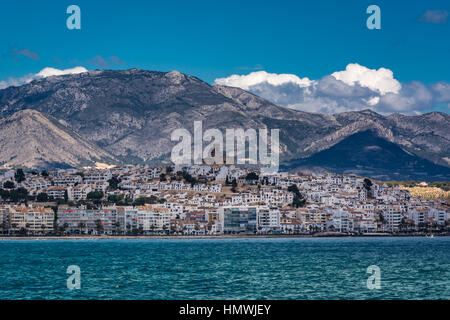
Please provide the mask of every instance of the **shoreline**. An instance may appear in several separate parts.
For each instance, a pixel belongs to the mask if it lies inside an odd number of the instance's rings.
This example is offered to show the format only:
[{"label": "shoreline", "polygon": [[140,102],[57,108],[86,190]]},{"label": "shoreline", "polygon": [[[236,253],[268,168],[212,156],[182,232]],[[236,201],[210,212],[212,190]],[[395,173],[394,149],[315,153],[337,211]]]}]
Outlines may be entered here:
[{"label": "shoreline", "polygon": [[[298,238],[367,238],[372,237],[376,238],[395,237],[421,237],[425,238],[428,236],[421,234],[422,235],[414,234],[376,234],[356,235],[352,235],[333,233],[334,234],[326,233],[328,234],[304,235],[214,235],[216,236],[209,235],[189,236],[185,235],[175,236],[155,235],[149,236],[93,236],[89,235],[85,236],[12,236],[0,236],[0,241],[6,240],[87,240],[152,240],[150,239],[159,240],[172,240],[205,239],[267,239]],[[433,235],[436,237],[448,237],[450,234],[443,234],[441,235]]]}]

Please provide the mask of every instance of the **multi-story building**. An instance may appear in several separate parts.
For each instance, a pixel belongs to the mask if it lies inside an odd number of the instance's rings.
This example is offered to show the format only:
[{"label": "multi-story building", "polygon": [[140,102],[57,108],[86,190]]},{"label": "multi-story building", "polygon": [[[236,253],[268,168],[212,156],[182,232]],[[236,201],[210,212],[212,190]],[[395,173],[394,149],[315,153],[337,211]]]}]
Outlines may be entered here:
[{"label": "multi-story building", "polygon": [[385,221],[386,223],[386,227],[387,231],[391,231],[394,232],[399,230],[399,226],[403,217],[400,206],[393,205],[389,206],[387,210],[382,213]]},{"label": "multi-story building", "polygon": [[59,175],[52,179],[55,186],[74,186],[82,182],[83,178],[79,175]]},{"label": "multi-story building", "polygon": [[0,206],[0,234],[5,234],[9,228],[9,221],[6,208],[2,206]]},{"label": "multi-story building", "polygon": [[68,190],[68,199],[71,200],[79,201],[80,200],[86,200],[88,193],[92,191],[92,190],[89,186],[83,185],[78,185],[74,187],[73,187]]},{"label": "multi-story building", "polygon": [[51,186],[40,190],[42,191],[38,193],[45,193],[49,196],[47,197],[52,197],[55,199],[64,199],[67,195],[67,198],[72,189],[71,187],[55,186]]},{"label": "multi-story building", "polygon": [[279,209],[275,207],[270,207],[262,206],[257,208],[257,228],[258,232],[264,233],[276,231],[280,231],[280,213]]},{"label": "multi-story building", "polygon": [[353,231],[354,228],[353,223],[353,219],[349,219],[351,217],[349,213],[343,210],[337,210],[335,211],[334,211],[330,220],[328,221],[327,226],[328,230],[331,230],[339,232],[348,232]]},{"label": "multi-story building", "polygon": [[59,228],[63,228],[68,234],[113,234],[114,229],[115,215],[112,211],[107,209],[97,210],[90,210],[83,208],[69,208],[65,209],[58,210],[58,216],[57,223]]},{"label": "multi-story building", "polygon": [[221,224],[221,232],[225,234],[254,233],[257,231],[257,207],[253,206],[252,207],[242,206],[226,206],[222,207],[219,207],[218,211],[219,215],[219,220]]},{"label": "multi-story building", "polygon": [[84,181],[89,182],[105,182],[112,178],[112,175],[110,171],[108,170],[90,170],[86,172],[84,176]]},{"label": "multi-story building", "polygon": [[23,205],[21,206],[12,206],[7,209],[8,218],[9,222],[9,228],[10,232],[16,233],[22,230],[26,230],[28,233],[35,234],[46,234],[52,232],[54,229],[54,211],[50,208],[27,206]]},{"label": "multi-story building", "polygon": [[168,231],[170,227],[170,212],[167,208],[161,207],[154,205],[146,205],[148,206],[138,207],[138,213],[137,211],[138,219],[137,221],[138,225],[138,229],[142,230],[144,234],[147,234],[156,232],[158,233]]}]

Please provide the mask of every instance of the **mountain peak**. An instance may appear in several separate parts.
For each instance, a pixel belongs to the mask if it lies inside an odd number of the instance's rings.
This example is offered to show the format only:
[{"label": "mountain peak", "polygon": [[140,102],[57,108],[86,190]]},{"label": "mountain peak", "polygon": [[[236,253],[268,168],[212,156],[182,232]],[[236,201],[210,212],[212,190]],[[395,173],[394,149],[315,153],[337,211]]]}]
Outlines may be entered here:
[{"label": "mountain peak", "polygon": [[186,79],[186,76],[178,71],[172,71],[167,73],[164,75],[174,83],[176,84],[180,84],[182,81]]},{"label": "mountain peak", "polygon": [[52,117],[46,116],[35,110],[28,109],[19,111],[8,117],[0,120],[0,138],[0,148],[2,151],[0,155],[0,165],[7,167],[16,166],[24,166],[30,168],[40,168],[55,166],[79,166],[93,163],[97,161],[104,162],[116,162],[115,158],[111,155],[98,147],[85,140],[78,134]]}]

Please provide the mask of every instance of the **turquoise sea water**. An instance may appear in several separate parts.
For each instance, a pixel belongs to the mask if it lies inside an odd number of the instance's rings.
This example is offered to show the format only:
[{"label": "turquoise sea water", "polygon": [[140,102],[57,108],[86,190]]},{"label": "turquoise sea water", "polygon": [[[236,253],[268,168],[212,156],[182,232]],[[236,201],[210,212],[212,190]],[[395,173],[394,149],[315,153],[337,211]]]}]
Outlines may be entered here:
[{"label": "turquoise sea water", "polygon": [[[0,299],[450,299],[450,238],[287,238],[265,239],[117,240],[62,240],[0,241]],[[81,289],[70,291],[65,284],[69,276],[66,272],[68,265],[78,265],[81,270]],[[381,289],[369,290],[365,284],[370,275],[365,272],[369,265],[378,265],[381,270]]]}]

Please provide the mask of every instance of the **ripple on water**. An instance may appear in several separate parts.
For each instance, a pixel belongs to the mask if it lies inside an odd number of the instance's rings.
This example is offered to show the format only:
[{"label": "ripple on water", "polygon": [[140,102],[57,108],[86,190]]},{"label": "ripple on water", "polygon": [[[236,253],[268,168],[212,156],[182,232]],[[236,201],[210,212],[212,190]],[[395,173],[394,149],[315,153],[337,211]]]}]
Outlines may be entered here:
[{"label": "ripple on water", "polygon": [[[436,238],[432,240],[424,238],[278,238],[274,239],[130,240],[61,241],[53,240],[21,241],[0,241],[0,299],[450,299],[450,238]],[[74,264],[80,266],[82,274],[81,290],[69,291],[66,286],[66,267]],[[381,268],[382,286],[380,290],[368,290],[366,286],[367,277],[366,270],[369,265],[377,265]]]}]

